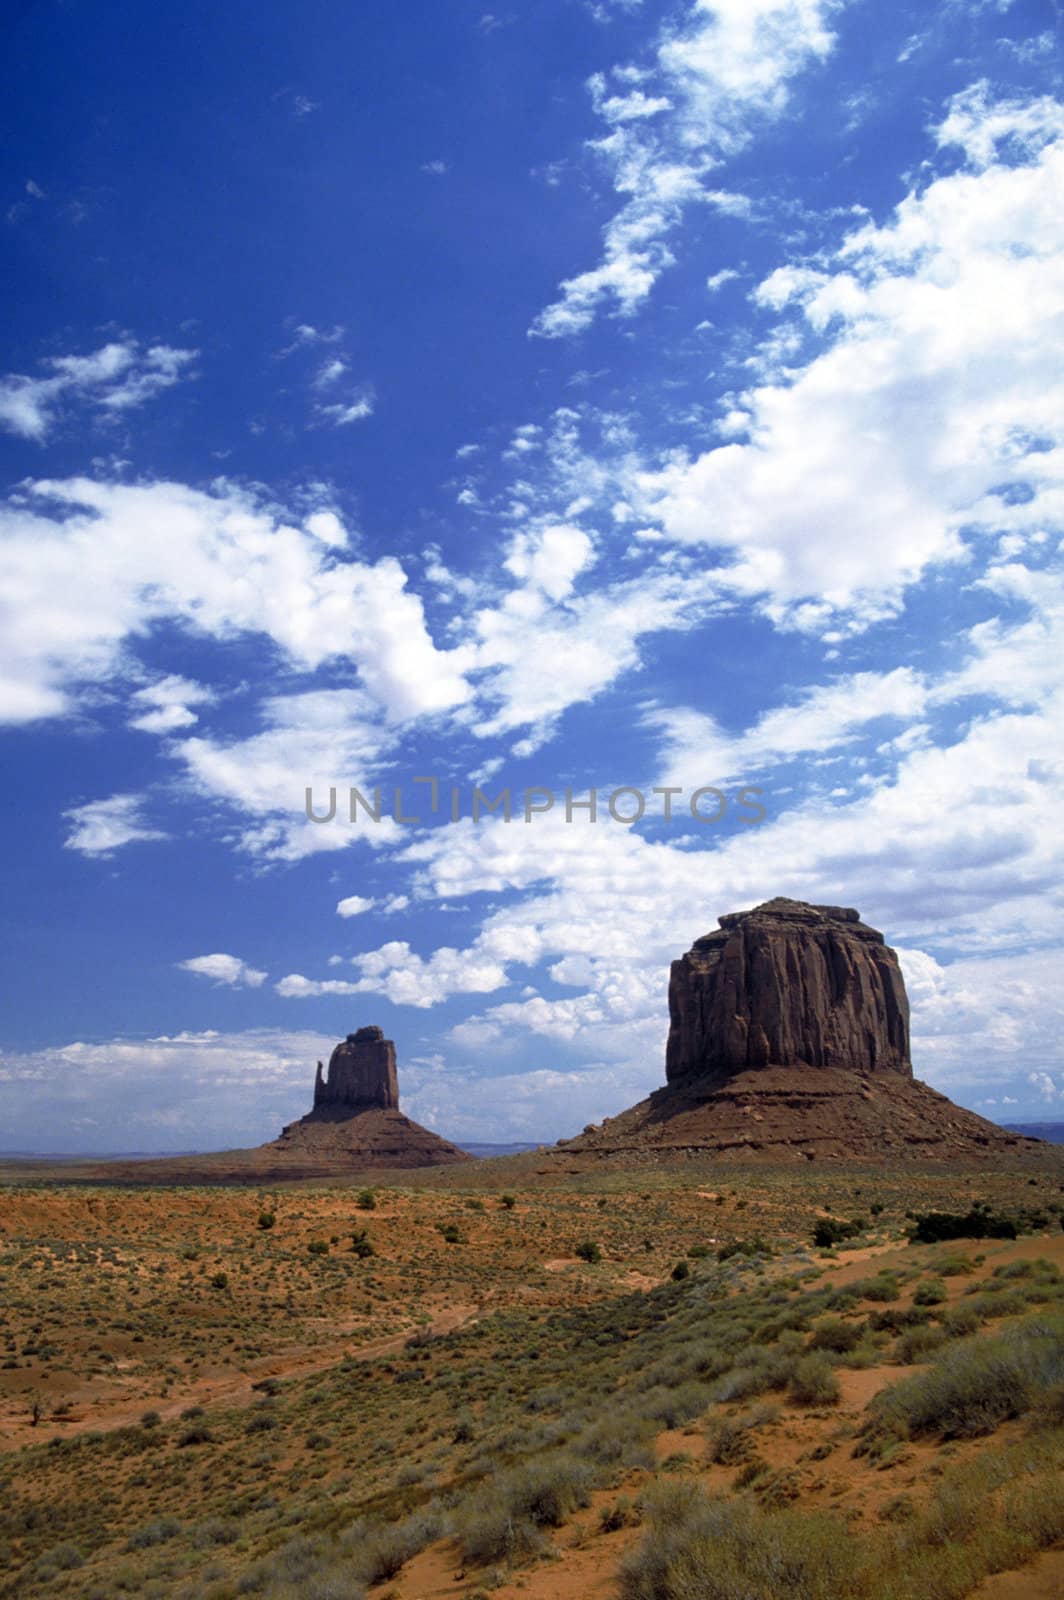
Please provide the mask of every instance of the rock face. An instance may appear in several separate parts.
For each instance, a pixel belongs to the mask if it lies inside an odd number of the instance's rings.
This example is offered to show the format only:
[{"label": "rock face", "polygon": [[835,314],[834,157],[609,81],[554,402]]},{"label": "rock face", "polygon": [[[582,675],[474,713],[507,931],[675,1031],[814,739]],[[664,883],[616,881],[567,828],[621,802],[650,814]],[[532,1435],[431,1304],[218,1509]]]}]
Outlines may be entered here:
[{"label": "rock face", "polygon": [[670,1028],[666,1056],[666,1080],[672,1085],[694,1074],[724,1076],[767,1066],[840,1068],[867,1073],[913,1074],[909,1054],[909,1008],[898,960],[879,932],[862,923],[855,909],[813,905],[778,897],[749,911],[720,916],[718,929],[696,940],[690,951],[672,964],[669,991]]},{"label": "rock face", "polygon": [[347,1035],[333,1050],[326,1075],[318,1061],[312,1111],[284,1129],[278,1139],[262,1148],[310,1171],[342,1172],[356,1169],[411,1168],[470,1160],[468,1154],[400,1113],[395,1047],[378,1026],[365,1026]]},{"label": "rock face", "polygon": [[718,929],[700,938],[671,968],[665,1087],[630,1109],[561,1143],[555,1158],[581,1168],[607,1158],[625,1165],[709,1155],[726,1160],[948,1160],[1041,1148],[956,1105],[913,1076],[909,1050],[909,1011],[896,953],[852,909],[773,899],[752,910],[721,916]]},{"label": "rock face", "polygon": [[397,1110],[399,1103],[397,1072],[394,1043],[384,1039],[382,1028],[367,1025],[350,1034],[334,1049],[330,1058],[327,1077],[323,1079],[322,1063],[318,1061],[313,1107],[345,1107],[354,1112],[374,1107]]}]

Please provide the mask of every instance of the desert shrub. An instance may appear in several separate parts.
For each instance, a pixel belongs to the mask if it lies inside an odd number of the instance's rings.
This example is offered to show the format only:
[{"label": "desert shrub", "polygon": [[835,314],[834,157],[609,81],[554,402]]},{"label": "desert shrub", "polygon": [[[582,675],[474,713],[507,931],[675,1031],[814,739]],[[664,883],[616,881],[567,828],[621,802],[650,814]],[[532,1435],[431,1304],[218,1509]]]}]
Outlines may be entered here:
[{"label": "desert shrub", "polygon": [[673,1268],[671,1274],[672,1281],[682,1281],[688,1278],[690,1274],[690,1267],[687,1260],[681,1258]]},{"label": "desert shrub", "polygon": [[638,1411],[628,1409],[605,1417],[587,1427],[572,1442],[571,1448],[578,1455],[591,1461],[601,1468],[617,1466],[650,1468],[656,1463],[651,1443],[653,1432],[653,1419]]},{"label": "desert shrub", "polygon": [[355,1201],[356,1206],[361,1210],[370,1211],[376,1209],[377,1204],[375,1192],[372,1188],[367,1187],[360,1190],[357,1195]]},{"label": "desert shrub", "polygon": [[868,1327],[871,1332],[898,1333],[909,1328],[925,1325],[931,1320],[929,1311],[924,1308],[893,1308],[872,1313],[868,1320]]},{"label": "desert shrub", "polygon": [[857,1592],[858,1546],[838,1520],[824,1514],[805,1514],[788,1509],[762,1513],[746,1501],[708,1500],[701,1494],[693,1500],[685,1497],[674,1508],[659,1500],[649,1503],[650,1531],[622,1562],[619,1576],[621,1600],[776,1600],[783,1594],[802,1600],[832,1600]]},{"label": "desert shrub", "polygon": [[354,1230],[351,1236],[351,1251],[361,1259],[367,1259],[376,1255],[375,1247],[369,1237],[366,1229]]},{"label": "desert shrub", "polygon": [[754,1397],[768,1391],[784,1389],[790,1381],[797,1356],[795,1352],[778,1348],[764,1351],[756,1361],[732,1368],[718,1379],[711,1391],[713,1400],[720,1403]]},{"label": "desert shrub", "polygon": [[948,1336],[944,1329],[928,1324],[907,1329],[899,1337],[896,1348],[896,1358],[902,1364],[912,1364],[925,1362],[942,1347]]},{"label": "desert shrub", "polygon": [[464,1559],[474,1565],[526,1559],[543,1547],[541,1528],[561,1526],[572,1511],[587,1504],[593,1473],[588,1465],[567,1451],[548,1453],[530,1463],[499,1475],[479,1488],[455,1514],[455,1531]]},{"label": "desert shrub", "polygon": [[438,1225],[438,1231],[446,1243],[453,1244],[461,1242],[461,1236],[460,1231],[457,1225],[453,1223],[444,1223]]},{"label": "desert shrub", "polygon": [[836,1244],[857,1236],[867,1227],[863,1219],[857,1218],[848,1221],[829,1217],[816,1220],[812,1232],[812,1243],[817,1248],[830,1248]]},{"label": "desert shrub", "polygon": [[991,1432],[1004,1420],[1026,1414],[1052,1386],[1064,1380],[1064,1323],[1059,1319],[1035,1318],[1004,1336],[970,1339],[946,1346],[932,1367],[897,1384],[875,1396],[869,1407],[870,1418],[867,1433],[885,1432],[901,1438],[937,1433],[946,1438],[975,1436]]},{"label": "desert shrub", "polygon": [[1019,1233],[1036,1231],[1049,1225],[1049,1216],[1038,1208],[1019,1208],[1012,1214],[994,1211],[987,1202],[977,1202],[965,1213],[937,1212],[917,1213],[907,1232],[911,1243],[934,1243],[960,1238],[996,1238],[1015,1239]]},{"label": "desert shrub", "polygon": [[970,1306],[962,1305],[951,1308],[943,1314],[940,1325],[945,1333],[952,1338],[966,1337],[978,1331],[982,1320],[976,1309]]},{"label": "desert shrub", "polygon": [[940,1279],[929,1279],[917,1286],[913,1296],[913,1304],[919,1306],[934,1306],[943,1303],[947,1297],[947,1291],[944,1282]]},{"label": "desert shrub", "polygon": [[799,1359],[795,1365],[789,1386],[789,1395],[797,1404],[814,1405],[832,1404],[838,1401],[840,1392],[838,1380],[831,1364],[825,1355],[815,1351]]},{"label": "desert shrub", "polygon": [[320,1239],[315,1239],[308,1242],[306,1247],[309,1254],[316,1256],[326,1256],[329,1252],[329,1245],[327,1241]]},{"label": "desert shrub", "polygon": [[749,1257],[761,1256],[770,1257],[773,1253],[771,1248],[761,1236],[757,1235],[750,1239],[730,1241],[718,1247],[716,1254],[718,1261],[723,1262],[738,1255]]},{"label": "desert shrub", "polygon": [[584,1240],[577,1244],[574,1253],[583,1260],[591,1264],[601,1261],[602,1253],[598,1244],[590,1240]]},{"label": "desert shrub", "polygon": [[217,1271],[211,1277],[209,1281],[212,1288],[222,1290],[226,1288],[229,1282],[228,1275],[225,1271]]},{"label": "desert shrub", "polygon": [[810,1349],[843,1353],[853,1350],[860,1342],[863,1332],[862,1326],[834,1317],[827,1317],[815,1326],[810,1342]]},{"label": "desert shrub", "polygon": [[886,1303],[899,1299],[900,1287],[896,1276],[891,1272],[884,1270],[871,1279],[862,1281],[861,1288],[862,1297],[866,1300],[878,1303]]},{"label": "desert shrub", "polygon": [[194,1423],[191,1427],[185,1430],[178,1439],[178,1446],[182,1448],[201,1445],[212,1442],[213,1436],[208,1426],[204,1423]]},{"label": "desert shrub", "polygon": [[130,1551],[149,1548],[169,1541],[182,1532],[182,1525],[179,1520],[172,1516],[162,1516],[153,1519],[149,1522],[129,1535],[126,1547]]},{"label": "desert shrub", "polygon": [[971,1275],[976,1269],[975,1263],[967,1256],[958,1252],[952,1252],[934,1263],[935,1269],[943,1277]]},{"label": "desert shrub", "polygon": [[438,1515],[430,1511],[422,1511],[398,1523],[360,1530],[353,1557],[352,1564],[359,1579],[371,1586],[396,1576],[407,1562],[442,1534],[442,1521]]},{"label": "desert shrub", "polygon": [[515,1208],[516,1202],[516,1197],[510,1193],[504,1193],[500,1198],[500,1204],[503,1209],[511,1211]]},{"label": "desert shrub", "polygon": [[714,1390],[707,1384],[692,1380],[673,1387],[663,1387],[650,1390],[644,1395],[641,1408],[641,1415],[670,1429],[681,1426],[703,1413],[714,1399]]},{"label": "desert shrub", "polygon": [[709,1460],[719,1465],[737,1465],[744,1461],[750,1453],[752,1436],[756,1429],[775,1419],[778,1414],[778,1408],[770,1404],[763,1404],[743,1413],[731,1416],[714,1418],[707,1431],[707,1452]]},{"label": "desert shrub", "polygon": [[276,1216],[274,1212],[267,1210],[263,1210],[258,1217],[258,1227],[265,1231],[273,1229],[276,1223]]},{"label": "desert shrub", "polygon": [[599,1512],[599,1527],[601,1532],[606,1533],[613,1532],[639,1521],[639,1515],[631,1499],[625,1496],[620,1496],[613,1506],[603,1505]]},{"label": "desert shrub", "polygon": [[140,1419],[142,1427],[146,1429],[152,1429],[158,1426],[162,1420],[160,1413],[156,1410],[152,1409],[144,1412]]}]

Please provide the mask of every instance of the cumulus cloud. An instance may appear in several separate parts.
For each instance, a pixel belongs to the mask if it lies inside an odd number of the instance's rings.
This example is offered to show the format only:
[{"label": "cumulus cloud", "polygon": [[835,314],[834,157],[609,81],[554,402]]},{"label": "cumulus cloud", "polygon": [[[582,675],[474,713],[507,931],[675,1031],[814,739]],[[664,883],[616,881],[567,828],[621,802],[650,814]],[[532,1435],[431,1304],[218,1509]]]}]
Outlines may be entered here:
[{"label": "cumulus cloud", "polygon": [[107,798],[84,803],[66,810],[63,815],[72,825],[64,842],[65,847],[90,857],[108,857],[116,850],[130,843],[167,839],[168,834],[147,824],[143,817],[144,796],[131,793],[118,793]]},{"label": "cumulus cloud", "polygon": [[470,652],[438,650],[427,631],[421,600],[407,588],[406,573],[392,556],[368,563],[349,557],[336,514],[316,511],[306,527],[291,523],[235,485],[222,482],[210,494],[175,483],[124,485],[81,478],[62,482],[39,480],[0,511],[0,611],[4,624],[0,663],[0,721],[31,721],[71,709],[79,683],[101,682],[121,669],[125,644],[165,618],[196,634],[227,640],[241,633],[269,638],[291,665],[310,671],[331,660],[356,666],[365,689],[392,718],[407,718],[461,704],[471,693],[464,676]]},{"label": "cumulus cloud", "polygon": [[605,229],[601,263],[562,282],[560,297],[537,317],[530,332],[548,338],[571,336],[588,328],[604,304],[612,304],[620,317],[635,313],[674,258],[666,241],[693,202],[734,208],[736,198],[708,189],[706,174],[746,145],[765,121],[780,117],[787,106],[789,81],[829,54],[833,40],[827,24],[834,0],[695,0],[680,25],[666,28],[651,75],[625,67],[591,77],[589,85],[595,108],[610,130],[589,147],[606,166],[624,203]]},{"label": "cumulus cloud", "polygon": [[264,971],[252,967],[237,957],[223,953],[215,953],[183,960],[177,964],[180,969],[208,979],[218,985],[257,988],[263,984],[268,974]]},{"label": "cumulus cloud", "polygon": [[37,377],[15,374],[0,378],[0,426],[23,438],[43,443],[61,418],[64,405],[78,400],[93,405],[105,414],[114,414],[138,407],[185,377],[198,352],[159,344],[144,349],[133,339],[112,342],[87,356],[65,356],[48,358],[49,375]]},{"label": "cumulus cloud", "polygon": [[352,957],[352,963],[361,974],[357,980],[312,980],[297,974],[289,974],[276,985],[279,994],[287,998],[307,998],[327,995],[382,994],[394,1003],[423,1009],[428,1008],[455,994],[488,993],[504,986],[508,980],[504,965],[476,948],[463,951],[448,947],[438,948],[427,961],[414,952],[406,941],[392,941],[375,950]]},{"label": "cumulus cloud", "polygon": [[336,907],[337,914],[344,918],[351,918],[365,913],[374,908],[377,902],[374,898],[352,895],[339,900]]},{"label": "cumulus cloud", "polygon": [[130,718],[129,726],[140,731],[158,734],[168,734],[196,724],[198,717],[192,706],[213,704],[216,696],[208,687],[175,674],[168,674],[133,694],[131,698],[136,715]]},{"label": "cumulus cloud", "polygon": [[[235,840],[241,849],[267,860],[295,860],[325,851],[342,850],[359,841],[378,846],[396,832],[395,822],[383,812],[379,822],[368,821],[360,808],[356,824],[350,817],[349,791],[354,786],[371,803],[380,779],[379,765],[396,738],[395,730],[383,722],[371,698],[356,690],[315,690],[268,698],[259,709],[263,730],[244,738],[226,740],[197,735],[184,738],[170,748],[173,758],[182,763],[188,779],[198,793],[236,812],[242,821]],[[311,789],[311,803],[316,822],[307,817],[306,790]],[[335,799],[335,814],[329,820],[330,799]]]},{"label": "cumulus cloud", "polygon": [[[897,608],[901,591],[934,566],[970,561],[974,537],[1013,531],[1021,540],[1047,525],[1061,526],[1064,392],[1056,351],[1064,331],[1064,224],[1058,198],[1064,175],[1064,141],[1038,120],[1047,140],[1032,154],[1027,109],[959,96],[943,126],[978,152],[981,162],[910,193],[884,225],[862,224],[843,241],[830,270],[790,264],[772,274],[754,293],[760,305],[779,312],[794,306],[793,336],[812,339],[816,354],[785,369],[764,350],[765,380],[740,398],[747,442],[731,442],[642,477],[641,515],[656,517],[668,538],[716,553],[720,581],[757,600],[774,621],[820,633],[831,626],[862,627]],[[1016,129],[1030,158],[988,163],[977,117],[986,142],[999,149]],[[1019,479],[1022,496],[1001,490]]]}]

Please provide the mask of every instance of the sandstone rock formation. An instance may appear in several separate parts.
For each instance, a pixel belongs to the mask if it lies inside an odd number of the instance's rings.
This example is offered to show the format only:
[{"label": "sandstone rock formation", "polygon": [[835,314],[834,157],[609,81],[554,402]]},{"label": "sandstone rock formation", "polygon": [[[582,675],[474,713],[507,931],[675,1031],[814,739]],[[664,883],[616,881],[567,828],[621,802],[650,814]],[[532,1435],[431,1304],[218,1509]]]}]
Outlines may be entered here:
[{"label": "sandstone rock formation", "polygon": [[318,1061],[313,1103],[315,1109],[325,1106],[343,1106],[354,1112],[374,1107],[397,1110],[399,1103],[397,1072],[394,1043],[384,1039],[382,1028],[367,1025],[348,1035],[331,1053],[327,1078],[323,1078],[322,1062]]},{"label": "sandstone rock formation", "polygon": [[911,1077],[908,1004],[898,960],[880,933],[861,922],[857,910],[806,904],[779,897],[746,912],[720,916],[718,929],[696,940],[690,951],[672,964],[669,994],[671,1024],[666,1056],[666,1078],[670,1085],[694,1073],[733,1073],[766,1065],[836,1067],[865,1072],[897,1071]]},{"label": "sandstone rock formation", "polygon": [[1000,1154],[1033,1144],[965,1110],[913,1077],[909,1053],[909,1011],[900,967],[893,949],[851,909],[774,899],[746,912],[720,916],[718,929],[696,940],[690,951],[672,964],[669,991],[670,1028],[666,1051],[666,1086],[636,1106],[561,1144],[557,1158],[582,1166],[590,1159],[621,1158],[625,1163],[710,1154],[726,1158],[775,1160],[949,1158]]},{"label": "sandstone rock formation", "polygon": [[310,1168],[325,1166],[329,1171],[438,1165],[473,1159],[454,1145],[400,1113],[395,1047],[378,1026],[367,1026],[347,1035],[332,1051],[326,1076],[321,1061],[317,1065],[312,1111],[284,1129],[278,1139],[261,1149]]}]

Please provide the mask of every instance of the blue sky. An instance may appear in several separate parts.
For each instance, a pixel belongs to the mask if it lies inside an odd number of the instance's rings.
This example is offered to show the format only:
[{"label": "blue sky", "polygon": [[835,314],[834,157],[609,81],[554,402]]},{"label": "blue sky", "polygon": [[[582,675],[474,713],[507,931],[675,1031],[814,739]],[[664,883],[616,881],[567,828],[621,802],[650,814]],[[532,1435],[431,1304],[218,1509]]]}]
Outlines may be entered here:
[{"label": "blue sky", "polygon": [[[180,1150],[259,1142],[308,1106],[315,1060],[352,1027],[375,1021],[398,1042],[404,1108],[455,1139],[554,1139],[631,1103],[662,1082],[668,962],[725,913],[778,894],[855,905],[900,951],[911,997],[917,1074],[998,1120],[1064,1116],[1061,797],[1064,239],[1058,6],[1051,0],[963,0],[885,7],[862,0],[550,0],[487,12],[479,4],[185,3],[178,18],[133,5],[34,0],[1,24],[17,74],[3,111],[2,225],[8,309],[0,365],[0,735],[5,747],[0,1149]],[[345,820],[349,787],[381,792],[382,820]],[[615,821],[607,798],[622,786],[647,796],[641,821]],[[307,821],[306,786],[321,809],[336,786],[338,818]],[[471,818],[474,787],[514,808]],[[564,807],[596,789],[598,817]]]}]

